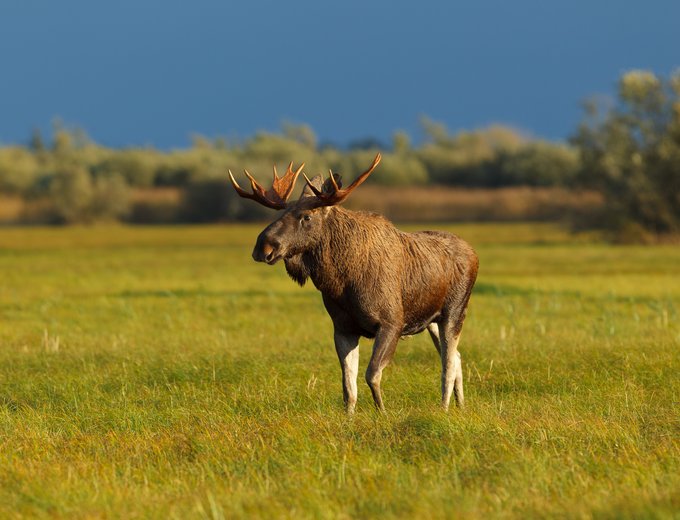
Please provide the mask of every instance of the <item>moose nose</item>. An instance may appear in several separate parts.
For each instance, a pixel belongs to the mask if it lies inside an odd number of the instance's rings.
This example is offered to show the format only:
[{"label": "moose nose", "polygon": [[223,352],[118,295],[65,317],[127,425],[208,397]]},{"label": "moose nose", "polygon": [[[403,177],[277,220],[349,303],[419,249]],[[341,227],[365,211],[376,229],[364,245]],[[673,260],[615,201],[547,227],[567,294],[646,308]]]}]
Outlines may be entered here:
[{"label": "moose nose", "polygon": [[275,250],[273,246],[269,243],[265,243],[263,247],[263,254],[266,261],[270,261],[273,255]]},{"label": "moose nose", "polygon": [[279,244],[275,242],[271,241],[264,240],[258,242],[255,247],[252,255],[254,260],[260,262],[266,262],[268,263],[272,261],[276,255],[278,248]]}]

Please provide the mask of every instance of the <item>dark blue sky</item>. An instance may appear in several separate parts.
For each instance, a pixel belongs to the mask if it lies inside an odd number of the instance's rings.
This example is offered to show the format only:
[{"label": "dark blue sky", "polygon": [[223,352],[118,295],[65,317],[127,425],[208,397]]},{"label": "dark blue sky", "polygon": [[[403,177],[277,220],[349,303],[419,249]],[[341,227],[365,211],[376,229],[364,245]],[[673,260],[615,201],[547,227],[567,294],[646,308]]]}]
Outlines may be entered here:
[{"label": "dark blue sky", "polygon": [[25,142],[34,126],[48,130],[54,117],[83,128],[97,141],[110,146],[153,145],[163,148],[187,146],[192,132],[209,136],[246,137],[261,129],[278,130],[283,121],[310,123],[321,140],[343,144],[369,135],[387,141],[395,130],[402,128],[418,139],[420,115],[427,115],[454,130],[476,128],[495,122],[510,124],[538,136],[561,140],[572,132],[580,117],[580,100],[593,93],[613,94],[616,78],[628,68],[646,68],[667,76],[680,65],[680,4],[677,0],[619,1],[577,0],[554,2],[545,0],[391,1],[312,1],[118,0],[110,3],[85,0],[3,0],[0,6],[0,142]]}]

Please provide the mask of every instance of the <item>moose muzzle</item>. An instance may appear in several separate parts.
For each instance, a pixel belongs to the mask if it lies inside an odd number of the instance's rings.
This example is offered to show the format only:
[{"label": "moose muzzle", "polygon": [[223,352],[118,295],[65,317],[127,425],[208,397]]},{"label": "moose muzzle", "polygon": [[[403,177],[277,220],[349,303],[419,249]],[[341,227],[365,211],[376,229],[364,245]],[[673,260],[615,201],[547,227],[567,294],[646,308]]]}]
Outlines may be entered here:
[{"label": "moose muzzle", "polygon": [[281,248],[278,241],[269,237],[264,232],[259,235],[252,254],[253,260],[260,262],[264,262],[271,265],[277,262],[282,256],[280,253]]}]

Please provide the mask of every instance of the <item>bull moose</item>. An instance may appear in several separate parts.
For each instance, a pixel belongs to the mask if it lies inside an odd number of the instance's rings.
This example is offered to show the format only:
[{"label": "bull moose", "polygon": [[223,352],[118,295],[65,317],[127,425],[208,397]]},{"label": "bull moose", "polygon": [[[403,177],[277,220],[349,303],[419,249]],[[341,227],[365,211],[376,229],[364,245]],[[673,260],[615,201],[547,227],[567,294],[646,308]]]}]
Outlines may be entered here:
[{"label": "bull moose", "polygon": [[400,338],[422,332],[427,329],[440,356],[442,365],[441,387],[443,408],[448,409],[452,393],[458,406],[463,406],[463,377],[461,357],[457,349],[468,303],[478,270],[478,258],[470,245],[456,235],[439,231],[401,232],[385,218],[375,213],[352,211],[339,206],[373,171],[382,159],[378,153],[371,166],[344,190],[339,176],[333,173],[324,181],[320,175],[310,180],[305,174],[306,185],[299,200],[287,203],[304,164],[294,171],[292,162],[283,176],[279,177],[275,168],[272,188],[266,190],[245,170],[253,192],[242,190],[229,170],[230,179],[237,193],[270,208],[283,211],[282,215],[259,234],[252,255],[254,260],[272,265],[282,260],[290,277],[302,286],[309,278],[322,294],[323,302],[333,324],[335,348],[341,365],[344,402],[347,412],[352,413],[356,407],[360,336],[374,339],[372,354],[365,376],[377,409],[384,410],[381,388],[382,373],[393,357]]}]

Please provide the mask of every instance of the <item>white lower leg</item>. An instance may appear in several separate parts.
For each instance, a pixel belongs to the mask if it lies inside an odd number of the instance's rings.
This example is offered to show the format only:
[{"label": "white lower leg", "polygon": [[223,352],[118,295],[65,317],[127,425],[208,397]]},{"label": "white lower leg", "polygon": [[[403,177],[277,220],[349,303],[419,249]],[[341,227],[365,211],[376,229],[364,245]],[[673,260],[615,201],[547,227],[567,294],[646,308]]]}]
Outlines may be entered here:
[{"label": "white lower leg", "polygon": [[456,355],[456,365],[454,385],[454,397],[457,407],[463,407],[464,403],[463,381],[462,360],[459,352],[457,350]]},{"label": "white lower leg", "polygon": [[357,380],[359,364],[359,336],[348,334],[344,334],[336,332],[334,336],[336,350],[340,363],[342,371],[342,375],[343,395],[346,409],[350,414],[354,411],[357,399]]},{"label": "white lower leg", "polygon": [[359,363],[359,350],[358,345],[345,357],[346,362],[343,368],[343,385],[345,397],[345,405],[348,412],[353,413],[356,405],[358,392],[357,386],[357,382]]},{"label": "white lower leg", "polygon": [[442,389],[442,406],[445,410],[449,408],[450,401],[454,388],[458,373],[460,372],[462,377],[462,372],[459,353],[457,351],[457,347],[459,340],[459,336],[455,336],[452,341],[443,341],[441,352],[442,362],[442,379],[441,383]]}]

